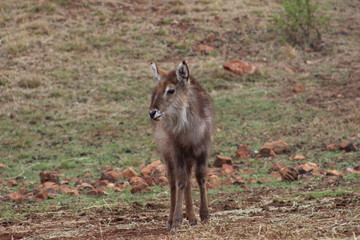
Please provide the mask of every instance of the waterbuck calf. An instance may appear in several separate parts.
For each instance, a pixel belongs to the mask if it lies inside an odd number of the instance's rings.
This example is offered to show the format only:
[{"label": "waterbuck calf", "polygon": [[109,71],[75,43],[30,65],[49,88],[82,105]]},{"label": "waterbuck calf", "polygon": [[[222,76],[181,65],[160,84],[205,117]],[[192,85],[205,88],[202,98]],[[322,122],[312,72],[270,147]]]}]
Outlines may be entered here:
[{"label": "waterbuck calf", "polygon": [[191,176],[193,165],[195,168],[195,176],[200,189],[200,217],[202,222],[207,222],[209,217],[205,181],[207,170],[207,160],[212,137],[213,121],[213,108],[211,98],[195,79],[189,74],[189,70],[185,60],[179,64],[176,70],[166,72],[158,68],[155,63],[151,63],[151,69],[157,81],[157,84],[152,95],[149,113],[152,122],[155,140],[162,159],[167,167],[167,175],[171,192],[171,201],[170,212],[168,222],[168,227],[180,227],[183,217],[182,213],[183,197],[185,194],[186,216],[190,225],[196,225],[197,223],[193,207],[191,192]]}]

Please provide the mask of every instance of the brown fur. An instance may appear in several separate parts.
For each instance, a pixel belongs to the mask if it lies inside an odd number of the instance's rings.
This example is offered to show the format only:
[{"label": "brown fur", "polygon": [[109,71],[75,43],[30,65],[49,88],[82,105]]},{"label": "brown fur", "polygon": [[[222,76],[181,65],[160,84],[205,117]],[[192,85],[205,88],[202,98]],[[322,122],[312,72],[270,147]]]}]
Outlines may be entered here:
[{"label": "brown fur", "polygon": [[[171,200],[170,213],[168,223],[168,227],[178,227],[182,221],[182,213],[183,197],[185,194],[186,216],[191,226],[197,224],[193,206],[191,192],[191,174],[193,166],[195,167],[195,176],[200,189],[200,217],[203,222],[207,221],[209,216],[206,190],[205,183],[205,178],[207,171],[207,161],[212,137],[213,121],[213,107],[210,97],[195,79],[189,75],[189,71],[185,62],[182,62],[177,69],[167,73],[157,68],[155,64],[152,64],[152,69],[157,80],[157,85],[153,92],[149,113],[152,118],[153,130],[156,143],[160,154],[167,167],[168,173],[168,177],[171,193]],[[174,90],[173,94],[170,90]]]}]

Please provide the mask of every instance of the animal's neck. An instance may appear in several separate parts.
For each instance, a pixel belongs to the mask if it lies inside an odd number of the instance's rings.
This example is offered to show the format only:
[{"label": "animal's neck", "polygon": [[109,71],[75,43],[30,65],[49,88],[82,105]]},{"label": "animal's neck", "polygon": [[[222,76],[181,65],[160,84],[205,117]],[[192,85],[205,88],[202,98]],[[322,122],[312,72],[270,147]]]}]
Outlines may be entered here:
[{"label": "animal's neck", "polygon": [[167,124],[173,133],[183,131],[187,129],[188,129],[190,124],[191,124],[192,114],[190,110],[190,105],[188,104],[184,104],[181,106],[176,106],[174,110],[170,112],[168,121],[166,121]]}]

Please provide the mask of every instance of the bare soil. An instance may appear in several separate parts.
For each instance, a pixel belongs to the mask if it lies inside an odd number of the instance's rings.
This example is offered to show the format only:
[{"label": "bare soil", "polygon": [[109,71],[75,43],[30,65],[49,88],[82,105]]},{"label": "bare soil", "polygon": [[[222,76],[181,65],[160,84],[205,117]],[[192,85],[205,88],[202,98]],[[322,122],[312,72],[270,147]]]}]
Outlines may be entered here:
[{"label": "bare soil", "polygon": [[[67,110],[68,100],[76,97],[67,96],[67,91],[78,88],[71,84],[94,78],[102,79],[102,69],[108,69],[100,65],[98,75],[81,74],[69,77],[68,83],[63,79],[75,63],[70,61],[73,53],[87,59],[90,63],[97,61],[97,48],[103,46],[98,52],[113,53],[111,46],[118,44],[120,53],[112,61],[124,67],[131,80],[149,78],[140,70],[157,56],[159,62],[172,66],[180,60],[185,58],[198,63],[199,72],[204,74],[210,69],[209,75],[214,75],[216,68],[226,60],[240,58],[257,63],[264,72],[261,81],[275,76],[282,93],[267,96],[294,105],[304,102],[306,109],[325,109],[329,114],[311,122],[313,126],[300,124],[293,132],[288,133],[286,128],[278,133],[281,137],[287,134],[302,140],[293,148],[302,149],[305,144],[309,150],[323,151],[328,143],[340,143],[344,138],[338,135],[348,129],[355,129],[347,139],[352,139],[359,148],[359,127],[360,75],[358,39],[360,35],[359,26],[360,19],[356,0],[337,2],[332,9],[332,31],[324,35],[325,47],[322,52],[302,52],[293,47],[290,52],[275,43],[261,26],[266,25],[278,1],[246,1],[240,10],[233,7],[234,1],[181,1],[152,1],[96,1],[92,1],[90,9],[81,1],[57,1],[58,10],[47,1],[39,0],[35,9],[18,14],[16,10],[6,19],[17,19],[6,24],[2,23],[10,33],[8,44],[16,44],[0,50],[1,66],[8,71],[10,83],[4,83],[1,96],[3,119],[17,117],[21,120],[10,120],[27,123],[20,129],[29,130],[36,121],[21,118],[21,111],[16,115],[9,114],[11,109],[16,109],[25,104],[31,105],[29,112],[43,106],[51,107],[45,97],[54,90],[54,104],[63,106],[63,115],[79,115]],[[79,212],[77,202],[80,198],[74,197],[74,204],[56,206],[46,211],[30,212],[22,219],[7,221],[3,219],[0,211],[0,240],[21,239],[205,239],[350,239],[360,239],[360,181],[359,176],[349,180],[327,181],[320,179],[301,180],[285,186],[272,186],[265,184],[255,187],[240,188],[225,186],[208,195],[211,217],[208,223],[190,227],[185,219],[181,229],[172,230],[165,227],[169,208],[169,199],[166,195],[156,200],[133,201],[130,205],[120,202],[115,206],[107,206],[105,197],[103,206],[91,206]],[[62,64],[70,60],[63,73],[59,70],[59,83],[70,86],[62,92],[55,92],[58,86],[50,83],[34,85],[34,105],[31,100],[31,92],[22,94],[26,85],[19,87],[16,81],[29,74],[56,75],[53,69],[58,69],[58,56],[61,52],[59,60]],[[83,34],[82,26],[97,27],[94,46],[84,40],[85,46],[76,41],[66,44],[69,38]],[[10,146],[16,137],[10,136],[3,141],[2,161],[11,160],[5,149],[25,149]],[[325,141],[310,142],[321,130],[321,124],[336,130],[323,133]],[[294,83],[305,82],[305,92],[296,97],[292,90]],[[26,213],[32,207],[31,203],[10,205],[19,213]],[[216,49],[211,52],[196,52],[198,44],[208,44]],[[351,167],[360,160],[359,154],[348,157],[346,166]],[[208,67],[199,63],[213,54],[216,64]],[[37,29],[43,29],[45,37],[30,44],[28,38],[40,35]],[[36,29],[20,25],[41,18]],[[296,136],[307,128],[311,129],[311,139]],[[50,138],[52,148],[70,138],[60,135],[61,139],[56,141]],[[22,37],[15,34],[20,28],[35,32]],[[89,137],[92,146],[99,152],[92,132]],[[204,39],[212,32],[217,37],[208,43]],[[68,25],[79,31],[71,36],[71,31],[64,30]],[[198,213],[198,193],[194,191],[195,207]],[[311,161],[328,161],[327,156],[320,159],[315,155]],[[284,66],[295,70],[292,75],[284,72]],[[219,82],[214,89],[229,86]],[[27,164],[41,160],[33,156]],[[33,171],[26,167],[20,175]],[[128,136],[147,134],[136,131]],[[104,30],[109,40],[101,39]],[[107,20],[107,16],[114,16],[114,22]],[[218,13],[224,21],[215,20]],[[88,105],[95,104],[99,100],[95,98]],[[101,21],[108,21],[108,26],[101,25]],[[46,62],[47,56],[54,56],[52,60]],[[288,59],[283,57],[287,53],[293,57]],[[136,87],[135,93],[145,91]],[[14,92],[21,96],[17,102]],[[31,16],[40,10],[41,15]],[[21,145],[27,139],[20,138]],[[133,131],[124,127],[126,133]],[[330,159],[342,161],[335,156]],[[243,85],[251,84],[242,80]],[[121,31],[119,36],[112,34]],[[161,40],[153,41],[154,36]]]},{"label": "bare soil", "polygon": [[[0,230],[0,239],[121,239],[249,239],[291,239],[326,238],[355,238],[360,235],[360,194],[352,191],[342,193],[338,195],[332,194],[338,187],[329,182],[319,182],[315,184],[310,182],[301,184],[300,189],[266,187],[246,189],[229,193],[223,193],[215,194],[209,199],[210,203],[211,219],[208,223],[190,227],[185,219],[182,227],[176,231],[168,229],[165,224],[166,222],[169,202],[167,198],[154,202],[149,201],[146,205],[135,202],[131,205],[123,208],[97,209],[88,213],[74,216],[71,207],[48,212],[38,213],[24,221],[1,223]],[[359,179],[340,183],[344,188],[359,185]],[[317,197],[308,192],[327,192],[328,196]]]}]

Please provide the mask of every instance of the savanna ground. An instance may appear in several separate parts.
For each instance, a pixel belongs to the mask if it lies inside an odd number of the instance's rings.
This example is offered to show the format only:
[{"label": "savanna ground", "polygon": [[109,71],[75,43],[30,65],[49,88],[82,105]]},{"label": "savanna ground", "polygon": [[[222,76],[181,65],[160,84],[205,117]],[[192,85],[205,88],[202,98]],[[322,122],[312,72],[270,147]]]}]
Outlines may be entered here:
[{"label": "savanna ground", "polygon": [[[7,165],[7,169],[0,170],[0,239],[276,239],[343,238],[358,239],[360,235],[360,174],[348,174],[338,181],[329,181],[321,177],[314,177],[289,183],[277,180],[263,183],[224,186],[209,191],[209,198],[211,218],[209,223],[188,228],[185,220],[182,228],[171,232],[165,225],[169,204],[167,187],[152,187],[151,193],[131,194],[127,188],[120,192],[109,190],[106,196],[70,196],[61,194],[55,198],[36,202],[12,203],[4,196],[24,186],[30,190],[39,184],[39,171],[56,170],[69,179],[90,173],[94,179],[99,177],[103,164],[122,170],[130,166],[138,171],[141,164],[146,164],[158,159],[156,154],[147,113],[151,89],[154,83],[148,67],[151,60],[167,70],[175,67],[180,60],[187,59],[191,72],[212,96],[216,110],[216,128],[212,153],[233,157],[239,143],[247,144],[252,151],[257,151],[266,142],[280,139],[290,144],[291,152],[274,157],[234,160],[240,169],[246,168],[254,170],[238,175],[245,179],[269,177],[269,170],[277,160],[291,166],[306,162],[316,162],[321,168],[342,170],[360,163],[359,152],[327,151],[326,145],[352,141],[359,149],[360,139],[360,14],[357,0],[339,1],[320,1],[319,13],[331,16],[327,28],[322,30],[322,48],[318,52],[289,45],[272,28],[271,15],[282,10],[278,1],[264,0],[229,1],[223,0],[171,1],[59,0],[0,1],[0,163]],[[234,75],[221,68],[224,62],[233,58],[241,59],[258,66],[259,72],[243,77]],[[296,93],[292,92],[293,84],[303,84],[306,90]],[[297,162],[288,158],[298,154],[306,156],[305,160]],[[199,51],[198,44],[205,44],[214,48],[206,51]],[[10,187],[6,183],[15,179],[19,185]],[[194,198],[198,207],[198,193],[194,186]],[[215,39],[206,39],[213,32]]]}]

